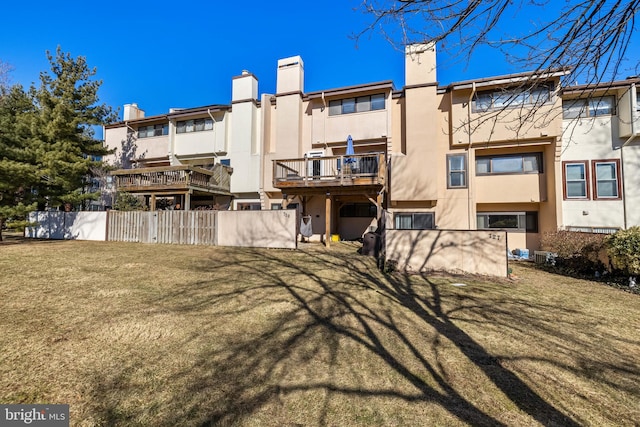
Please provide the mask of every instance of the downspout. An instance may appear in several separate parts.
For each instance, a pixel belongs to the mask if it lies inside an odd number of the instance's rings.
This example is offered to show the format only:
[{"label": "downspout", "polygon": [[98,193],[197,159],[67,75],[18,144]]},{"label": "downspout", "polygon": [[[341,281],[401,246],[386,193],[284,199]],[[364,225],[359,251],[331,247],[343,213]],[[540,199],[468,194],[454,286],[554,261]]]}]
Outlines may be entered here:
[{"label": "downspout", "polygon": [[[325,93],[326,92],[322,91],[321,96],[321,98],[323,106],[322,110],[323,114],[322,118],[323,130],[323,136],[322,134],[324,145],[325,143],[325,150],[329,147],[327,146],[326,131],[326,124],[328,112],[325,113],[327,106],[325,97]],[[313,137],[312,135],[312,141],[311,141],[313,144]],[[312,120],[312,124],[313,126],[313,122]],[[313,136],[313,131],[312,134]]]},{"label": "downspout", "polygon": [[472,140],[471,137],[471,104],[476,92],[476,86],[475,82],[472,82],[472,90],[467,103],[468,123],[469,128],[468,133],[468,144],[466,149],[467,153],[467,191],[468,213],[468,229],[471,230],[471,209],[472,211],[471,202],[471,179],[470,169],[471,161],[470,157]]}]

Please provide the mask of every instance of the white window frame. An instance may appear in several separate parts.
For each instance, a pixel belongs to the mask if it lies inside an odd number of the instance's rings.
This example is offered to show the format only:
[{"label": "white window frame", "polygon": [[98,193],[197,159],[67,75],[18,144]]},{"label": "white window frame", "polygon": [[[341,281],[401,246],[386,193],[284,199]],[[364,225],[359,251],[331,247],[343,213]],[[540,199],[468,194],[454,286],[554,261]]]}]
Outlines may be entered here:
[{"label": "white window frame", "polygon": [[[586,200],[590,199],[589,167],[587,161],[564,161],[563,164],[563,186],[564,200]],[[585,194],[580,196],[570,195],[569,192],[569,182],[583,182],[584,184]],[[584,178],[582,179],[569,179],[568,168],[572,166],[582,166]]]},{"label": "white window frame", "polygon": [[[594,200],[621,200],[621,188],[620,163],[619,159],[608,159],[606,160],[593,160],[592,163],[593,186]],[[604,164],[610,164],[614,166],[614,179],[606,178],[598,178],[598,165],[602,165]],[[606,181],[607,182],[615,182],[614,186],[616,193],[615,195],[601,195],[599,190],[600,188],[599,184]]]},{"label": "white window frame", "polygon": [[[447,154],[447,189],[468,188],[468,172],[467,153],[453,153],[451,154]],[[462,169],[453,169],[452,164],[452,159],[457,158],[462,157]],[[462,176],[463,184],[461,185],[453,185],[452,180],[453,174],[459,174]]]}]

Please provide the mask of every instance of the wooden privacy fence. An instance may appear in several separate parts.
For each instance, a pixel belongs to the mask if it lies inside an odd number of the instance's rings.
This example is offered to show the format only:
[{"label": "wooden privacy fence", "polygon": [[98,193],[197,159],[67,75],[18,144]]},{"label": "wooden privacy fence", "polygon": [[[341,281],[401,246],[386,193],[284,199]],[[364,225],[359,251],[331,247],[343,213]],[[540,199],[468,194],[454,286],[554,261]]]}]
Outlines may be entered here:
[{"label": "wooden privacy fence", "polygon": [[125,212],[117,211],[110,211],[108,216],[107,235],[107,241],[118,241],[148,243],[163,243],[205,245],[216,245],[216,232],[217,216],[215,211],[129,211]]},{"label": "wooden privacy fence", "polygon": [[297,226],[299,218],[296,211],[284,210],[234,211],[112,211],[106,212],[32,212],[28,219],[33,224],[25,229],[25,237],[48,239],[106,240],[128,242],[197,245],[217,245],[224,246],[281,248],[296,249]]}]

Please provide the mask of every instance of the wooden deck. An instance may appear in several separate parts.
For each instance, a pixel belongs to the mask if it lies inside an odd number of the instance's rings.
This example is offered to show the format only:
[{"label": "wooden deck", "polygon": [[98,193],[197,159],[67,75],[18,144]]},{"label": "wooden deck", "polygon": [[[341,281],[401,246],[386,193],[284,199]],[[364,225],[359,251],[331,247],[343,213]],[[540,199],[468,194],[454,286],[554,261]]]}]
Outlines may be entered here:
[{"label": "wooden deck", "polygon": [[132,169],[123,169],[110,172],[115,179],[118,190],[133,193],[149,193],[194,192],[222,195],[230,195],[230,178],[233,170],[227,166],[216,164],[213,170],[209,170],[197,167],[183,165],[179,166],[159,167]]},{"label": "wooden deck", "polygon": [[384,153],[370,153],[347,156],[329,156],[325,157],[277,160],[273,161],[273,184],[276,189],[321,189],[365,187],[374,187],[383,186],[386,181],[386,165]]}]

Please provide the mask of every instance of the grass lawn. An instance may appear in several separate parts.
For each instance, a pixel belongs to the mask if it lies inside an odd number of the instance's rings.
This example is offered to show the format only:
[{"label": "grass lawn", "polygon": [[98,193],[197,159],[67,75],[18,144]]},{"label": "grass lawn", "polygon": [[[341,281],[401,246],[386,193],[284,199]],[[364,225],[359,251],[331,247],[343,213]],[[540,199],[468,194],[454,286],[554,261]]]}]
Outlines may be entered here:
[{"label": "grass lawn", "polygon": [[354,244],[335,244],[330,251],[321,246],[307,245],[296,251],[78,241],[28,241],[12,238],[0,245],[0,403],[70,403],[71,425],[172,426],[232,425],[289,426],[428,425],[591,426],[640,425],[640,297],[595,283],[547,274],[525,263],[512,265],[517,281],[471,277],[385,275],[375,269],[374,259],[357,255]]}]

